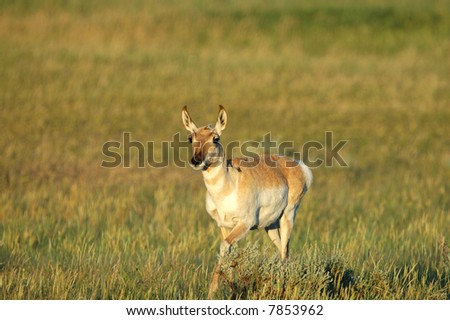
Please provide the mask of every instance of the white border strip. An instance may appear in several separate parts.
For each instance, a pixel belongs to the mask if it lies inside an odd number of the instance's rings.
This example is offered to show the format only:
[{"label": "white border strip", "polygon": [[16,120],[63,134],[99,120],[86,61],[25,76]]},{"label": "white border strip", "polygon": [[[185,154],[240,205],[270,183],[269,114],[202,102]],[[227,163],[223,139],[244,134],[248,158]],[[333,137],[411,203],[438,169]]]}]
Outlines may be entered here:
[{"label": "white border strip", "polygon": [[[376,319],[442,319],[448,317],[450,308],[450,301],[315,301],[311,300],[299,301],[169,301],[108,301],[102,300],[98,301],[86,300],[72,301],[38,300],[34,301],[2,300],[0,304],[1,319],[43,319],[47,320],[74,319],[145,319],[184,319],[188,318],[197,319],[209,319],[213,318],[230,319],[255,319],[257,315],[259,319],[290,319],[306,318],[311,319],[343,319],[347,320]],[[147,314],[137,315],[139,311]],[[128,315],[134,311],[135,315]]]}]

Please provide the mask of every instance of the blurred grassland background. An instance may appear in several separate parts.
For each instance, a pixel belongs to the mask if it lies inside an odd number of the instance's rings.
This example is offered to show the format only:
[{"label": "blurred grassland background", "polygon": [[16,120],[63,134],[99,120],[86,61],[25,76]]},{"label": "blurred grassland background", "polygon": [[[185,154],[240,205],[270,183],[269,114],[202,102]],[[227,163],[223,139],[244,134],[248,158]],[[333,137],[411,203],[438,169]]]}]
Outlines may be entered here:
[{"label": "blurred grassland background", "polygon": [[310,140],[324,141],[325,131],[333,131],[335,140],[350,140],[342,152],[350,167],[320,167],[313,170],[315,181],[299,212],[291,241],[292,262],[281,267],[268,237],[259,230],[240,242],[230,259],[239,261],[232,276],[226,271],[218,298],[281,299],[450,299],[449,201],[450,159],[450,2],[421,0],[401,1],[376,0],[366,1],[144,1],[14,1],[0,0],[0,299],[205,299],[220,240],[220,232],[204,209],[204,186],[200,174],[188,168],[138,169],[135,155],[132,168],[101,169],[103,142],[122,139],[122,132],[131,132],[133,141],[170,141],[177,131],[185,135],[180,116],[181,107],[187,104],[197,125],[215,122],[219,103],[228,109],[229,123],[222,140],[260,140],[268,130],[277,141],[292,140],[297,147]]}]

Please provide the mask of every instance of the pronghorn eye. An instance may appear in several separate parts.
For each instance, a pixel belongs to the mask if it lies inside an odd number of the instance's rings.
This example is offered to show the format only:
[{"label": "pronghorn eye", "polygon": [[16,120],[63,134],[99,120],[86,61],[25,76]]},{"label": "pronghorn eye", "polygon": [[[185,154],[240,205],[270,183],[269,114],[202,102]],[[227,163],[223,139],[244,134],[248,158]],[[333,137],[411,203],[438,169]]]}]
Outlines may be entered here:
[{"label": "pronghorn eye", "polygon": [[192,142],[192,135],[188,135],[188,140],[191,144]]},{"label": "pronghorn eye", "polygon": [[217,142],[218,144],[220,140],[220,136],[214,136],[213,139],[213,143],[217,144]]}]

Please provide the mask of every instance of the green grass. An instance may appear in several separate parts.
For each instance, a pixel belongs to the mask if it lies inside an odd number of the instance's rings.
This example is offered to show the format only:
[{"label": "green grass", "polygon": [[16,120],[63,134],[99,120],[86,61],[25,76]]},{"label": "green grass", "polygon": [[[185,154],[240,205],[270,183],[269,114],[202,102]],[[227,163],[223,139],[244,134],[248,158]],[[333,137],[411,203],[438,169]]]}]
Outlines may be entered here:
[{"label": "green grass", "polygon": [[220,243],[220,232],[205,210],[202,176],[189,168],[138,169],[136,160],[132,168],[101,169],[103,142],[121,139],[123,131],[131,132],[133,140],[168,141],[178,130],[185,134],[181,121],[181,107],[187,104],[197,124],[206,124],[215,120],[218,104],[226,106],[230,120],[222,141],[260,139],[268,130],[276,140],[293,140],[297,147],[310,140],[324,141],[325,131],[333,131],[335,140],[350,140],[342,153],[350,167],[321,167],[313,170],[315,181],[298,214],[291,242],[291,262],[281,266],[267,236],[258,230],[242,241],[224,264],[221,290],[216,298],[279,299],[450,299],[450,260],[448,244],[450,240],[450,139],[447,131],[450,121],[450,6],[448,1],[342,1],[278,1],[272,4],[260,1],[66,1],[0,1],[0,254],[0,299],[205,299]]}]

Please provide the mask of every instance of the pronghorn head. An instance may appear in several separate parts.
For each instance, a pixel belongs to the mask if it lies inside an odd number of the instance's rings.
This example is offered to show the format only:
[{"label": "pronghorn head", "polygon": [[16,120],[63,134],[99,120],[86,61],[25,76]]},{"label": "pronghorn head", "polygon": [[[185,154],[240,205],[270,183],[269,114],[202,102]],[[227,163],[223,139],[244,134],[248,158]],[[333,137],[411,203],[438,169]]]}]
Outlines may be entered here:
[{"label": "pronghorn head", "polygon": [[193,148],[193,156],[190,162],[193,168],[199,170],[205,170],[213,165],[220,164],[223,156],[223,150],[220,144],[220,135],[225,128],[227,123],[227,115],[224,107],[220,106],[219,109],[218,118],[215,126],[209,125],[198,128],[192,120],[189,114],[186,105],[182,110],[182,120],[185,127],[190,133],[189,138]]}]

